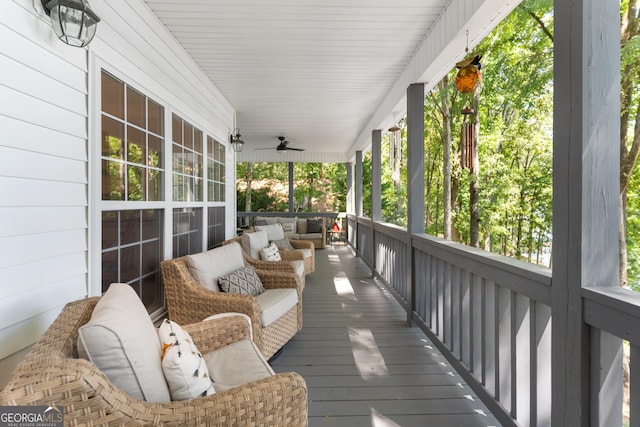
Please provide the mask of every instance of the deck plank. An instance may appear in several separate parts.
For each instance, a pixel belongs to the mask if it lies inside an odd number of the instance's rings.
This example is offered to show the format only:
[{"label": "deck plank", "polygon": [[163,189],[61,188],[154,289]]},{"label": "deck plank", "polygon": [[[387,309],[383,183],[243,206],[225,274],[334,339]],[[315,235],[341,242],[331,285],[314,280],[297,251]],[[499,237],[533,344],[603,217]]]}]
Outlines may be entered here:
[{"label": "deck plank", "polygon": [[501,426],[498,422],[418,327],[408,327],[404,310],[377,280],[372,279],[370,269],[344,245],[316,251],[316,271],[307,276],[303,298],[304,327],[272,362],[275,372],[297,371],[305,378],[309,391],[309,426],[443,426],[478,427]]}]

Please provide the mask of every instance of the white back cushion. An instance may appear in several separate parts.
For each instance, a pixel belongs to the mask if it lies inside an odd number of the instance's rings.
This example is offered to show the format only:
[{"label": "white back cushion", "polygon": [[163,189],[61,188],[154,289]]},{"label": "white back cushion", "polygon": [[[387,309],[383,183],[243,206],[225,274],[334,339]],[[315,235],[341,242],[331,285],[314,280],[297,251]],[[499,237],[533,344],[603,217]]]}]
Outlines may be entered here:
[{"label": "white back cushion", "polygon": [[272,225],[255,226],[256,231],[264,231],[267,233],[267,237],[269,241],[276,240],[280,240],[286,238],[281,224],[270,224]]},{"label": "white back cushion", "polygon": [[218,277],[222,276],[244,267],[244,263],[242,255],[242,249],[239,243],[235,242],[200,253],[187,256],[187,264],[192,275],[199,281],[202,286],[215,292],[219,292]]},{"label": "white back cushion", "polygon": [[269,245],[269,240],[266,231],[262,230],[260,231],[256,231],[252,233],[244,233],[242,237],[242,241],[243,245],[248,252],[252,258],[260,260],[260,251]]},{"label": "white back cushion", "polygon": [[151,402],[170,402],[170,394],[164,376],[161,364],[161,348],[156,330],[143,304],[131,286],[126,284],[113,283],[95,307],[89,322],[79,328],[78,345],[79,356],[87,359],[97,366],[117,387],[134,398]]}]

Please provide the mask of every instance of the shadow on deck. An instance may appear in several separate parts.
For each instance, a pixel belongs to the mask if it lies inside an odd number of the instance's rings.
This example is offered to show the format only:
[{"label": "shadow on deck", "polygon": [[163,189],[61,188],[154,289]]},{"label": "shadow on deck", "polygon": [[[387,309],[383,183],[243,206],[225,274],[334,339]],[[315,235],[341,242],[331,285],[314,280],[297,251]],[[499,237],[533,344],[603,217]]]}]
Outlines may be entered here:
[{"label": "shadow on deck", "polygon": [[371,278],[371,270],[345,246],[336,246],[316,251],[316,271],[307,276],[304,297],[304,328],[284,348],[281,354],[272,362],[275,372],[296,371],[304,377],[309,389],[309,426],[373,426],[377,427],[408,426],[486,427],[501,425],[427,338],[419,328],[407,326],[405,312],[380,282]]}]

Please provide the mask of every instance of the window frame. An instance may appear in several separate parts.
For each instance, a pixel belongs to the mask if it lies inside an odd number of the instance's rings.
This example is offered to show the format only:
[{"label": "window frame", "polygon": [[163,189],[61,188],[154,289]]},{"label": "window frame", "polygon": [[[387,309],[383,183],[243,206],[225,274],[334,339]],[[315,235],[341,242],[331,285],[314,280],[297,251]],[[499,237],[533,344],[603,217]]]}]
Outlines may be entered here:
[{"label": "window frame", "polygon": [[[202,210],[201,220],[202,248],[207,248],[211,226],[208,222],[208,212],[210,207],[224,207],[226,211],[224,217],[226,234],[230,233],[229,214],[236,214],[227,201],[208,201],[207,158],[207,136],[219,141],[225,141],[220,136],[220,129],[212,129],[210,124],[202,123],[163,97],[164,87],[146,74],[142,74],[136,79],[112,66],[93,54],[90,54],[88,137],[87,145],[88,167],[88,183],[87,188],[88,210],[87,217],[88,221],[87,236],[88,243],[87,266],[87,296],[102,296],[102,215],[104,211],[144,210],[149,209],[162,210],[162,247],[159,255],[161,260],[171,259],[173,254],[173,233],[174,209],[187,208],[198,208]],[[137,200],[133,201],[119,200],[102,200],[102,75],[103,71],[118,79],[164,108],[163,126],[164,136],[162,144],[162,162],[159,166],[163,171],[163,178],[161,187],[162,199],[157,201]],[[172,150],[172,117],[174,113],[195,127],[201,130],[203,167],[202,191],[203,196],[201,201],[174,201],[172,190],[173,183]],[[163,300],[162,307],[149,313],[155,321],[166,314],[166,305]],[[229,156],[229,146],[223,143],[225,150],[224,162],[226,171],[234,170],[228,165],[235,160]],[[225,182],[224,193],[226,200],[231,192]],[[226,176],[224,181],[232,182],[231,178]]]}]

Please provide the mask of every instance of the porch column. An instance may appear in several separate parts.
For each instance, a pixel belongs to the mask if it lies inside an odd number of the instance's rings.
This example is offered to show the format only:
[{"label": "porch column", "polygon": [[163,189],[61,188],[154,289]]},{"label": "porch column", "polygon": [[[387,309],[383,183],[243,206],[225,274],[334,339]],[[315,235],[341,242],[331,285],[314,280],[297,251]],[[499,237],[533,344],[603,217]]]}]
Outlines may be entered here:
[{"label": "porch column", "polygon": [[355,214],[354,205],[353,178],[353,163],[348,162],[345,163],[346,175],[346,207],[347,213],[351,214]]},{"label": "porch column", "polygon": [[372,133],[372,178],[372,214],[371,219],[374,221],[382,221],[381,212],[381,130],[373,130]]},{"label": "porch column", "polygon": [[294,211],[294,163],[289,161],[288,166],[288,210],[291,215]]},{"label": "porch column", "polygon": [[359,217],[363,216],[362,197],[362,177],[363,179],[362,151],[356,151],[355,179],[355,214]]},{"label": "porch column", "polygon": [[420,83],[410,84],[407,90],[407,178],[407,185],[408,231],[410,234],[415,233],[423,233],[425,220],[424,193],[424,84]]},{"label": "porch column", "polygon": [[409,238],[406,243],[407,251],[405,255],[405,270],[407,274],[407,321],[411,326],[412,320],[412,315],[415,309],[414,294],[414,285],[413,252],[411,235],[415,233],[423,233],[425,220],[424,189],[424,84],[420,83],[410,84],[407,90],[407,210],[407,229]]},{"label": "porch column", "polygon": [[619,1],[577,0],[571,2],[556,0],[554,4],[555,12],[554,59],[553,232],[552,313],[552,426],[607,426],[622,425],[621,412],[622,372],[620,339],[591,328],[583,321],[583,287],[618,287],[619,154],[620,74],[619,37],[620,26]]}]

